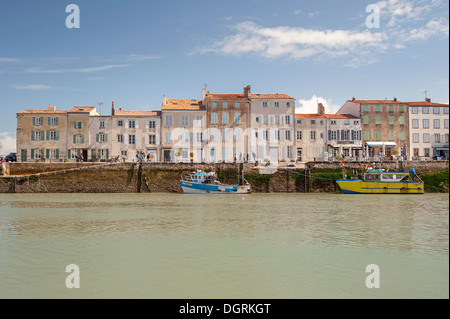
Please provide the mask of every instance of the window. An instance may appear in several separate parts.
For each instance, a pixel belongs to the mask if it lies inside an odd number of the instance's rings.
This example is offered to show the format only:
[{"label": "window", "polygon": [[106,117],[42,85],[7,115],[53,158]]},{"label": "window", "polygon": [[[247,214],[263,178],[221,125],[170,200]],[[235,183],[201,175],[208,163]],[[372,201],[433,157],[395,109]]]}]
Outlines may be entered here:
[{"label": "window", "polygon": [[136,136],[134,135],[129,135],[129,144],[132,145],[136,144]]},{"label": "window", "polygon": [[60,156],[56,156],[58,155],[58,153],[56,149],[50,149],[46,150],[48,151],[48,158],[51,159],[56,159]]},{"label": "window", "polygon": [[228,134],[228,130],[229,129],[226,128],[222,129],[222,140],[225,141],[227,140]]},{"label": "window", "polygon": [[400,141],[404,141],[406,140],[406,136],[405,131],[403,131],[403,130],[399,132],[399,139]]},{"label": "window", "polygon": [[418,107],[412,107],[412,114],[418,114]]},{"label": "window", "polygon": [[227,159],[227,150],[224,146],[222,149],[222,159],[225,160]]},{"label": "window", "polygon": [[147,122],[149,123],[149,129],[152,129],[156,128],[156,121],[151,121]]},{"label": "window", "polygon": [[262,134],[263,140],[268,140],[269,135],[268,132],[269,134],[268,130],[264,129],[263,131],[262,129]]},{"label": "window", "polygon": [[241,113],[234,113],[234,123],[237,124],[241,124]]},{"label": "window", "polygon": [[394,106],[395,105],[391,104],[389,106],[389,112],[392,112],[390,113],[394,112]]},{"label": "window", "polygon": [[279,107],[279,102],[274,102],[274,106],[277,107]]},{"label": "window", "polygon": [[262,106],[264,107],[268,107],[268,102],[262,102]]},{"label": "window", "polygon": [[181,118],[181,126],[188,126],[188,116],[186,115],[182,115]]},{"label": "window", "polygon": [[57,131],[50,131],[50,140],[59,140],[59,132]]},{"label": "window", "polygon": [[291,121],[290,120],[290,115],[286,115],[285,118],[285,123],[286,125],[290,125]]},{"label": "window", "polygon": [[289,101],[288,103],[287,101],[286,106],[289,108],[291,106]]},{"label": "window", "polygon": [[376,115],[375,118],[375,124],[377,124],[377,125],[381,124],[381,116],[380,115]]},{"label": "window", "polygon": [[236,108],[240,107],[240,102],[235,102],[235,106]]},{"label": "window", "polygon": [[218,114],[216,112],[212,112],[214,113],[211,113],[211,124],[218,124]]},{"label": "window", "polygon": [[58,118],[50,118],[49,124],[53,126],[59,125],[58,124]]},{"label": "window", "polygon": [[369,112],[369,105],[368,104],[364,104],[363,107],[363,112]]},{"label": "window", "polygon": [[427,107],[423,107],[422,109],[422,113],[425,114],[429,114],[429,108]]},{"label": "window", "polygon": [[449,127],[449,119],[444,119],[444,128],[448,129]]},{"label": "window", "polygon": [[368,117],[367,115],[363,117],[363,124],[364,124],[368,125],[369,123],[369,115]]},{"label": "window", "polygon": [[449,107],[444,107],[444,114],[449,114]]},{"label": "window", "polygon": [[223,106],[224,108],[228,107],[228,102],[223,102]]},{"label": "window", "polygon": [[292,156],[292,148],[291,146],[287,146],[286,149],[286,153],[288,158],[291,158]]},{"label": "window", "polygon": [[368,141],[369,140],[371,139],[371,134],[370,134],[371,132],[367,130],[363,131],[364,133],[364,140]]},{"label": "window", "polygon": [[412,128],[418,129],[419,127],[419,120],[415,119],[413,119],[412,122]]},{"label": "window", "polygon": [[389,116],[389,125],[394,125],[394,116]]},{"label": "window", "polygon": [[405,108],[403,104],[400,104],[399,107],[399,112],[403,113],[405,110]]},{"label": "window", "polygon": [[149,143],[147,144],[155,145],[156,143],[156,135],[149,135]]},{"label": "window", "polygon": [[434,134],[434,143],[438,143],[442,142],[440,141],[441,139],[440,138],[440,134]]},{"label": "window", "polygon": [[287,140],[291,140],[291,131],[290,130],[286,130],[285,133],[285,139]]},{"label": "window", "polygon": [[378,141],[380,141],[382,137],[381,130],[376,130],[375,133],[375,139]]},{"label": "window", "polygon": [[418,157],[419,155],[419,149],[417,148],[415,148],[413,149],[414,157]]},{"label": "window", "polygon": [[202,133],[198,132],[196,134],[196,141],[197,143],[201,143],[203,138]]},{"label": "window", "polygon": [[117,124],[119,128],[120,127],[123,127],[123,120],[118,120]]},{"label": "window", "polygon": [[212,107],[215,107],[213,108],[217,107],[217,102],[212,102]]},{"label": "window", "polygon": [[239,129],[235,129],[234,132],[235,139],[236,141],[240,141],[241,139],[241,129],[237,128]]},{"label": "window", "polygon": [[[33,160],[33,155],[34,155],[34,159],[41,159],[43,154],[42,154],[40,149],[35,149],[33,150],[32,151],[32,158]],[[34,154],[33,153],[34,150]]]},{"label": "window", "polygon": [[395,141],[395,131],[391,130],[389,132],[389,140],[393,141],[394,139]]},{"label": "window", "polygon": [[134,129],[136,126],[136,124],[134,120],[129,120],[129,122],[127,123],[129,123],[128,127],[131,129]]},{"label": "window", "polygon": [[121,151],[121,155],[126,157],[127,155],[127,151]]},{"label": "window", "polygon": [[81,129],[82,127],[82,122],[74,122],[74,128],[77,129]]},{"label": "window", "polygon": [[99,135],[98,133],[98,142],[107,142],[107,134],[100,133]]},{"label": "window", "polygon": [[439,129],[440,127],[440,120],[439,119],[435,119],[434,122],[434,127],[435,129]]},{"label": "window", "polygon": [[302,140],[302,131],[297,131],[297,140]]},{"label": "window", "polygon": [[259,117],[256,117],[255,119],[256,123],[259,123]]},{"label": "window", "polygon": [[381,105],[380,104],[376,104],[375,107],[375,112],[381,112]]},{"label": "window", "polygon": [[316,138],[316,132],[315,131],[311,131],[310,133],[311,137],[311,140],[315,140]]},{"label": "window", "polygon": [[275,140],[280,140],[280,132],[277,128],[275,131],[274,129],[274,136]]},{"label": "window", "polygon": [[336,123],[336,120],[331,120],[331,125],[336,125],[337,121]]},{"label": "window", "polygon": [[166,132],[165,135],[165,139],[166,143],[172,143],[171,134],[171,132]]},{"label": "window", "polygon": [[33,131],[32,134],[32,140],[43,140],[44,135],[42,131],[35,131],[33,135]]},{"label": "window", "polygon": [[399,116],[399,123],[400,125],[404,125],[405,123],[405,118],[402,114],[402,116]]},{"label": "window", "polygon": [[228,114],[227,112],[223,112],[222,115],[222,124],[228,124],[229,119]]},{"label": "window", "polygon": [[425,143],[429,143],[430,141],[430,134],[428,133],[424,133],[423,136],[423,142]]},{"label": "window", "polygon": [[[279,115],[275,115],[274,117],[275,125],[280,125],[280,117]],[[297,123],[300,124],[301,124],[301,120],[297,120]]]},{"label": "window", "polygon": [[217,129],[211,129],[210,137],[211,141],[216,141],[217,139]]},{"label": "window", "polygon": [[73,138],[73,143],[76,144],[83,144],[84,142],[84,135],[74,135]]},{"label": "window", "polygon": [[34,118],[33,116],[33,125],[42,125],[43,123],[43,119],[42,117]]},{"label": "window", "polygon": [[169,127],[173,125],[173,119],[172,115],[166,115],[165,120],[166,126],[170,126]]},{"label": "window", "polygon": [[440,114],[440,107],[434,107],[433,110],[433,114]]},{"label": "window", "polygon": [[415,143],[419,143],[419,134],[418,133],[414,133],[412,137],[413,137],[413,142]]},{"label": "window", "polygon": [[263,116],[263,123],[264,125],[268,125],[268,116],[269,115],[265,114]]},{"label": "window", "polygon": [[429,119],[424,119],[423,122],[423,129],[429,129]]},{"label": "window", "polygon": [[124,141],[123,135],[118,135],[117,138],[118,143],[123,143]]},{"label": "window", "polygon": [[316,120],[311,120],[311,124],[316,124]]},{"label": "window", "polygon": [[99,126],[100,128],[104,128],[105,127],[105,123],[102,119],[102,121],[100,121],[100,125]]},{"label": "window", "polygon": [[430,157],[430,149],[428,148],[424,148],[424,156],[426,157]]}]

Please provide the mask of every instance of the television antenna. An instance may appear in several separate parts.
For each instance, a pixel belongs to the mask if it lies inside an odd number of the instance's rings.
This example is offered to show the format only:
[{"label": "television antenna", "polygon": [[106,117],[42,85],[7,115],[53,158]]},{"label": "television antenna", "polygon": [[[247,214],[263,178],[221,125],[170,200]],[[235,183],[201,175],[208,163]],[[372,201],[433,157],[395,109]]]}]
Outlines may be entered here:
[{"label": "television antenna", "polygon": [[425,94],[425,100],[427,100],[427,92],[429,91],[425,90],[423,93]]}]

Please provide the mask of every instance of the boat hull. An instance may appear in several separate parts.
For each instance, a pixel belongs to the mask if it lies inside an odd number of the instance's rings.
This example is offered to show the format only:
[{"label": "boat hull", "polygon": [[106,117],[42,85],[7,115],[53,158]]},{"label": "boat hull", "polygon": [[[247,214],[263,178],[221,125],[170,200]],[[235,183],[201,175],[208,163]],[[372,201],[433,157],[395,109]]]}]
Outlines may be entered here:
[{"label": "boat hull", "polygon": [[336,181],[344,194],[424,194],[424,183],[405,182],[375,182],[356,180],[350,180],[342,179]]},{"label": "boat hull", "polygon": [[185,194],[247,194],[251,193],[251,189],[250,185],[234,185],[212,184],[208,184],[185,181],[180,181],[180,185],[182,189]]}]

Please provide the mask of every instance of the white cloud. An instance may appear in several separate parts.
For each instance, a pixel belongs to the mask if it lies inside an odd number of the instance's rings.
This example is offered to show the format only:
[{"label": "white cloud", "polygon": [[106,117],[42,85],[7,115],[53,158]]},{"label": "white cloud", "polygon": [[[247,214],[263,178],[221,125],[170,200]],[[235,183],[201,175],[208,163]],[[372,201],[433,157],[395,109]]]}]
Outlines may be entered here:
[{"label": "white cloud", "polygon": [[269,58],[273,58],[286,57],[294,59],[298,59],[307,57],[324,55],[331,57],[346,55],[353,51],[357,51],[362,48],[366,48],[375,47],[380,48],[385,40],[385,35],[381,33],[374,33],[367,30],[362,31],[336,30],[317,30],[283,26],[271,28],[266,28],[258,25],[252,22],[243,22],[235,26],[236,34],[225,38],[206,49],[202,49],[203,52],[213,52],[226,55],[234,55],[238,56],[243,54],[254,53],[260,54],[264,57]]},{"label": "white cloud", "polygon": [[51,87],[51,86],[40,84],[37,84],[33,85],[15,85],[14,88],[17,89],[26,89],[37,90],[50,89]]},{"label": "white cloud", "polygon": [[30,68],[26,70],[25,69],[25,73],[59,73],[72,72],[87,73],[110,70],[117,68],[121,68],[131,66],[128,64],[121,64],[117,65],[107,65],[96,67],[83,68],[71,69],[46,69]]},{"label": "white cloud", "polygon": [[2,155],[6,155],[12,152],[16,152],[16,141],[15,134],[10,132],[0,132],[0,154]]},{"label": "white cloud", "polygon": [[14,58],[12,58],[0,57],[0,63],[21,63],[22,61],[22,60]]},{"label": "white cloud", "polygon": [[333,114],[337,112],[341,106],[332,102],[332,99],[328,99],[314,95],[309,99],[298,99],[297,102],[296,113],[310,113],[317,114],[318,110],[318,103],[322,103],[325,108],[326,115],[327,114]]}]

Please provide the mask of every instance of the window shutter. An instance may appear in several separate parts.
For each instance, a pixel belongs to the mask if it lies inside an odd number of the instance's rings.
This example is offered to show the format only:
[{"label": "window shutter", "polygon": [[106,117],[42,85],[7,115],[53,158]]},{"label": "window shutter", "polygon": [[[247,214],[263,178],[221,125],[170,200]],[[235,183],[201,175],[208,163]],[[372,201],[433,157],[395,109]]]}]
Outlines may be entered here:
[{"label": "window shutter", "polygon": [[46,140],[49,140],[49,131],[46,131]]},{"label": "window shutter", "polygon": [[46,149],[46,159],[49,159],[49,149]]},{"label": "window shutter", "polygon": [[32,125],[35,125],[35,117],[33,117],[32,120]]},{"label": "window shutter", "polygon": [[97,157],[100,158],[101,158],[101,149],[98,149]]},{"label": "window shutter", "polygon": [[34,159],[34,149],[31,149],[31,159]]},{"label": "window shutter", "polygon": [[96,142],[99,142],[99,134],[96,134]]},{"label": "window shutter", "polygon": [[78,122],[74,121],[74,126],[75,130],[77,127],[77,123]]},{"label": "window shutter", "polygon": [[73,135],[73,144],[76,144],[76,135]]},{"label": "window shutter", "polygon": [[68,156],[67,154],[69,160],[71,157],[71,151],[69,148],[67,151]]},{"label": "window shutter", "polygon": [[56,149],[56,159],[59,159],[59,149]]},{"label": "window shutter", "polygon": [[35,132],[33,131],[31,131],[31,140],[34,141],[35,139]]},{"label": "window shutter", "polygon": [[139,137],[136,133],[135,138],[135,143],[137,147],[139,144]]},{"label": "window shutter", "polygon": [[51,119],[52,118],[48,117],[48,125],[52,124],[51,123]]},{"label": "window shutter", "polygon": [[56,139],[58,142],[59,138],[59,131],[56,131]]},{"label": "window shutter", "polygon": [[40,124],[43,124],[43,117],[41,117],[40,120]]},{"label": "window shutter", "polygon": [[81,143],[84,144],[84,135],[81,135]]},{"label": "window shutter", "polygon": [[105,142],[109,141],[108,140],[108,134],[105,134]]},{"label": "window shutter", "polygon": [[109,159],[109,149],[106,149],[106,158]]},{"label": "window shutter", "polygon": [[55,120],[55,124],[58,125],[58,117],[56,117]]}]

